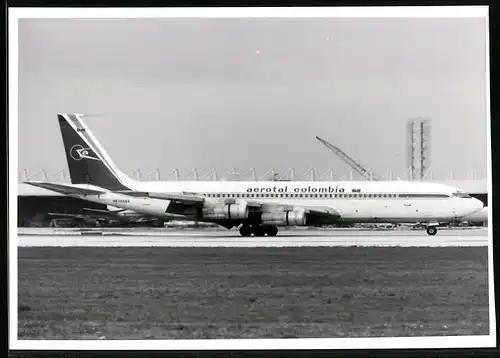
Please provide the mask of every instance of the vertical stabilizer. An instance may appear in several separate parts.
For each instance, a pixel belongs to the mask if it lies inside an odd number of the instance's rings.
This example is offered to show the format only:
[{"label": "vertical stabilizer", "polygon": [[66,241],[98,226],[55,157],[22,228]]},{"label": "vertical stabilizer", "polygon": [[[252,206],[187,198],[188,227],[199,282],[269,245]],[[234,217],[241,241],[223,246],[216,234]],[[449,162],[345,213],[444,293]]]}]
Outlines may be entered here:
[{"label": "vertical stabilizer", "polygon": [[72,184],[89,184],[104,188],[112,191],[125,190],[129,190],[133,183],[131,179],[118,170],[110,158],[82,120],[81,115],[75,114],[58,114],[58,118],[66,154],[67,161],[71,178]]}]

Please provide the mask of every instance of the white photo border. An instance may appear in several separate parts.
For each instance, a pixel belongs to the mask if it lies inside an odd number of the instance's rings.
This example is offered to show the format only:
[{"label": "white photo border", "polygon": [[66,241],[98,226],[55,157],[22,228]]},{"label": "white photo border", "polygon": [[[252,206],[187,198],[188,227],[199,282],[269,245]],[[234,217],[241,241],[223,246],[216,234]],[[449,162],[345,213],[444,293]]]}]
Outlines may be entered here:
[{"label": "white photo border", "polygon": [[338,18],[342,17],[371,18],[415,18],[422,17],[431,18],[471,17],[484,18],[488,31],[489,29],[488,6],[415,6],[401,6],[399,7],[327,7],[213,8],[18,8],[8,8],[9,113],[9,228],[9,342],[9,348],[13,350],[199,350],[230,350],[327,349],[405,349],[428,348],[473,348],[496,347],[496,325],[493,264],[492,184],[491,131],[490,119],[489,42],[489,30],[487,34],[486,65],[487,122],[487,173],[489,222],[488,229],[488,261],[489,311],[490,333],[486,336],[457,336],[378,338],[316,338],[294,339],[234,339],[200,340],[23,340],[18,340],[18,245],[17,241],[18,147],[18,19],[31,18],[172,18],[180,17],[191,18],[262,18],[267,17],[310,18]]}]

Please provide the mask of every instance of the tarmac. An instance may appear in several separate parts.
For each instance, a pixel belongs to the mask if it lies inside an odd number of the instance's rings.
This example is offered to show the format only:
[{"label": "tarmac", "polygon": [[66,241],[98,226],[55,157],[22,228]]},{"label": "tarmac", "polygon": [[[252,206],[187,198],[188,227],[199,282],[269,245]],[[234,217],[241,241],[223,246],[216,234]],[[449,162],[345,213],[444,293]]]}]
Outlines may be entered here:
[{"label": "tarmac", "polygon": [[18,247],[353,247],[357,246],[368,247],[475,247],[488,246],[488,228],[440,229],[435,236],[430,236],[423,230],[369,230],[363,229],[283,230],[275,237],[241,237],[237,230],[199,229],[142,229],[138,228],[130,229],[71,229],[23,228],[18,231]]}]

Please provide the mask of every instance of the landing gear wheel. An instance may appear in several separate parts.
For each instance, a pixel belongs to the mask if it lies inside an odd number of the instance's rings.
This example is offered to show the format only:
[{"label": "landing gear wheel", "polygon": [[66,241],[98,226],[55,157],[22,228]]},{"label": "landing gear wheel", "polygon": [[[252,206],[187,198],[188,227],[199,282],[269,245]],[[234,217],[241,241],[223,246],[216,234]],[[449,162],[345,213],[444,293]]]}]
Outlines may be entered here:
[{"label": "landing gear wheel", "polygon": [[426,228],[427,234],[433,236],[434,234],[435,236],[437,232],[437,228],[433,226],[430,226]]},{"label": "landing gear wheel", "polygon": [[258,226],[253,228],[253,232],[255,236],[261,237],[265,236],[266,232],[266,228],[262,226]]},{"label": "landing gear wheel", "polygon": [[241,236],[247,237],[251,236],[252,232],[252,231],[251,227],[247,225],[244,225],[240,227],[239,231]]},{"label": "landing gear wheel", "polygon": [[278,228],[275,226],[268,226],[267,228],[266,226],[266,231],[268,236],[276,236],[278,233]]}]

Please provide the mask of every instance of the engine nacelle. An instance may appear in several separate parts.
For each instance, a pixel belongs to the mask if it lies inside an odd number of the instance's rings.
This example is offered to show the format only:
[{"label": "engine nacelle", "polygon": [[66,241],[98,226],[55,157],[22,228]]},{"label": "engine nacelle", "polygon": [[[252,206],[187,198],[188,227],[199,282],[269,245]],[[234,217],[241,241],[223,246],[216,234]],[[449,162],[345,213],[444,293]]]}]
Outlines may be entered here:
[{"label": "engine nacelle", "polygon": [[219,205],[203,207],[202,211],[202,215],[204,219],[217,220],[240,220],[247,219],[249,211],[247,202],[242,202],[244,203],[239,203]]},{"label": "engine nacelle", "polygon": [[269,212],[263,212],[261,218],[262,224],[266,225],[287,226],[306,226],[306,216],[305,211],[286,211],[284,212],[275,213]]}]

